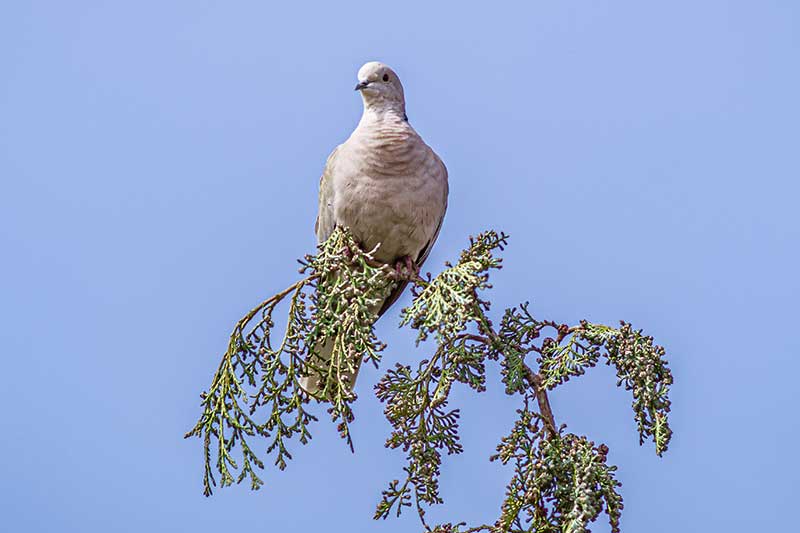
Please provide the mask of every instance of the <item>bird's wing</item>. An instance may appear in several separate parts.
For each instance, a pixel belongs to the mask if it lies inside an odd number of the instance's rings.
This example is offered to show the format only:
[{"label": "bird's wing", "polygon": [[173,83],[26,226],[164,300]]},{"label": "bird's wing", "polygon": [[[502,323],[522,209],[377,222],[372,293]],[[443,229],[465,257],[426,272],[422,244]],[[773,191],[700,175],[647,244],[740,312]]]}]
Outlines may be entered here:
[{"label": "bird's wing", "polygon": [[448,173],[446,167],[439,157],[431,150],[437,162],[437,171],[439,174],[439,179],[444,180],[444,194],[441,200],[441,213],[435,230],[431,238],[419,253],[416,262],[417,266],[421,266],[427,258],[432,248],[438,237],[447,207],[448,189]]},{"label": "bird's wing", "polygon": [[[432,236],[418,254],[415,262],[417,267],[420,268],[426,260],[438,237],[442,224],[447,206],[448,188],[448,176],[446,167],[439,157],[431,150],[437,162],[436,168],[438,173],[437,179],[443,179],[445,184],[444,195],[441,201],[441,213],[435,230]],[[409,282],[404,280],[403,282],[398,283],[383,303],[378,314],[380,318],[398,299]]]},{"label": "bird's wing", "polygon": [[340,144],[329,156],[320,179],[318,213],[315,225],[315,231],[318,243],[321,243],[328,239],[336,227],[333,205],[334,199],[334,191],[332,175],[337,155],[341,146]]}]

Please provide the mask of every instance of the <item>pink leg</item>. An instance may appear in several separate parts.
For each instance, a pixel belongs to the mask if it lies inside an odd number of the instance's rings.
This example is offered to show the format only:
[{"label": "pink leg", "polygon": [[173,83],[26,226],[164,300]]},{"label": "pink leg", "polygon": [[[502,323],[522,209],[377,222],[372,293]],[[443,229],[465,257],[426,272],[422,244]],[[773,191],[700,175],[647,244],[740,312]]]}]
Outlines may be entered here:
[{"label": "pink leg", "polygon": [[399,259],[395,264],[395,271],[398,277],[405,279],[412,279],[418,275],[419,270],[411,257],[407,255]]},{"label": "pink leg", "polygon": [[419,273],[419,269],[413,260],[410,256],[406,255],[404,258],[405,265],[407,270],[410,277],[416,277]]}]

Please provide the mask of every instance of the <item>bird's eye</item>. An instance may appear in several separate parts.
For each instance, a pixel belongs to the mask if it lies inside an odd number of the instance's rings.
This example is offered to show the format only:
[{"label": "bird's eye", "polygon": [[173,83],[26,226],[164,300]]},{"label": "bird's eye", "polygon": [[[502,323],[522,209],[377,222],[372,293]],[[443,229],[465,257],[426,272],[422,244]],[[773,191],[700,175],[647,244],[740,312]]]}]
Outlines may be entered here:
[{"label": "bird's eye", "polygon": [[384,74],[382,79],[383,79],[384,82],[388,82],[389,80],[389,76],[388,74]]}]

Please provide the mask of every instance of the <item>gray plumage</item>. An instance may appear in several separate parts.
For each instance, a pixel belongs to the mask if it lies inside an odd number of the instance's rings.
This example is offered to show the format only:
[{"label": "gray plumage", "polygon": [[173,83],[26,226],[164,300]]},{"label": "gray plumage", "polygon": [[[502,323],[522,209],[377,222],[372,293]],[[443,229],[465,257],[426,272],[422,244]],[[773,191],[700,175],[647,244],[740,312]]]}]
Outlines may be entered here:
[{"label": "gray plumage", "polygon": [[[359,70],[357,90],[361,92],[364,108],[360,122],[349,138],[332,152],[327,161],[320,181],[319,210],[315,228],[318,242],[326,241],[336,226],[348,227],[365,250],[371,250],[377,246],[374,259],[392,265],[408,256],[419,266],[425,261],[439,232],[447,205],[448,184],[446,166],[408,122],[402,84],[393,70],[380,62],[369,62]],[[379,315],[384,313],[399,296],[406,284],[402,282],[381,305]],[[316,390],[314,375],[310,376],[304,386],[312,392]],[[329,348],[319,349],[323,357],[330,357]]]}]

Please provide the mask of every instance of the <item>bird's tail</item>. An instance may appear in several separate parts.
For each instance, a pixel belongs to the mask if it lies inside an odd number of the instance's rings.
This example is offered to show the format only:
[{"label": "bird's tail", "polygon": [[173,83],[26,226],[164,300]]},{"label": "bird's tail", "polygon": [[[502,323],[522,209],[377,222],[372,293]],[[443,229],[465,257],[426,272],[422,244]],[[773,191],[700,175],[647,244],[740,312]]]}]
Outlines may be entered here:
[{"label": "bird's tail", "polygon": [[[318,399],[320,394],[325,388],[328,381],[332,379],[341,379],[347,384],[350,391],[354,389],[355,384],[362,362],[362,354],[357,354],[354,361],[340,361],[334,362],[339,368],[340,373],[337,377],[337,369],[331,369],[331,365],[336,337],[327,339],[315,347],[312,355],[307,356],[306,365],[306,371],[307,375],[301,378],[300,385],[307,393]],[[384,299],[372,305],[371,309],[375,314],[375,322],[397,301],[409,282],[404,280],[394,283],[392,288]]]},{"label": "bird's tail", "polygon": [[[349,390],[353,390],[362,362],[360,354],[352,361],[332,362],[335,339],[328,339],[323,343],[315,348],[314,355],[310,355],[307,361],[307,375],[301,378],[300,385],[308,394],[317,397],[325,388],[328,381],[340,379],[346,383]],[[331,369],[332,364],[339,367],[339,371],[335,368]],[[338,371],[342,374],[337,375]]]},{"label": "bird's tail", "polygon": [[[336,379],[340,378],[347,383],[349,390],[353,390],[362,362],[362,354],[358,354],[355,360],[349,361],[334,362],[340,366],[340,376],[336,376],[336,370],[330,371],[336,337],[327,339],[315,347],[313,355],[309,355],[306,361],[306,369],[307,375],[301,378],[300,385],[307,393],[315,397],[324,389],[329,379]],[[399,297],[401,293],[409,282],[403,281],[394,284],[393,288],[384,300],[374,303],[371,310],[376,313],[376,322]]]},{"label": "bird's tail", "polygon": [[[306,375],[301,378],[300,385],[308,394],[320,400],[320,395],[329,384],[336,388],[336,381],[343,383],[349,391],[353,391],[362,361],[363,354],[359,353],[355,354],[349,353],[348,347],[340,346],[339,350],[335,350],[336,343],[342,341],[338,334],[331,337],[327,337],[316,345],[306,357],[305,371]],[[376,306],[380,306],[383,302],[379,302]],[[353,360],[346,360],[350,356]]]}]

